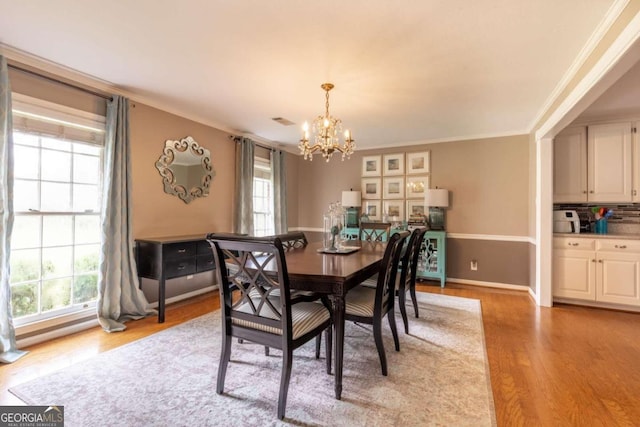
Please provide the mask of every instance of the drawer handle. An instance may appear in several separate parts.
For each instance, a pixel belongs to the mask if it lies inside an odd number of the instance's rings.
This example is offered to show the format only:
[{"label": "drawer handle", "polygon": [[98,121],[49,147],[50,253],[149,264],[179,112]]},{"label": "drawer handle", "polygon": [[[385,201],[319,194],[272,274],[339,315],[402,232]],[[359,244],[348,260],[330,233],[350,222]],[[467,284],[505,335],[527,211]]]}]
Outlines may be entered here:
[{"label": "drawer handle", "polygon": [[575,243],[575,242],[573,243],[569,242],[568,245],[570,246],[574,246],[574,247],[579,245],[579,243]]},{"label": "drawer handle", "polygon": [[180,270],[184,270],[186,267],[185,265],[181,265],[176,269]]},{"label": "drawer handle", "polygon": [[624,249],[628,248],[627,247],[626,245],[615,245],[615,248]]},{"label": "drawer handle", "polygon": [[176,252],[181,253],[185,253],[186,251],[186,249],[180,249]]}]

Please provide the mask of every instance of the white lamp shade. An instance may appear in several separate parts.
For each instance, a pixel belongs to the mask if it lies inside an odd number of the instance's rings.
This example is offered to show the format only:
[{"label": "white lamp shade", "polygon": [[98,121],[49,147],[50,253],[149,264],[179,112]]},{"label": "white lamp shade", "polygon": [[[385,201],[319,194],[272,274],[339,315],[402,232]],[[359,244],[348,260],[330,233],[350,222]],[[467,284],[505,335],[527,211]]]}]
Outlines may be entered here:
[{"label": "white lamp shade", "polygon": [[425,205],[431,207],[449,207],[449,199],[448,190],[444,189],[439,189],[427,189],[425,192]]},{"label": "white lamp shade", "polygon": [[361,191],[342,191],[342,207],[361,207]]}]

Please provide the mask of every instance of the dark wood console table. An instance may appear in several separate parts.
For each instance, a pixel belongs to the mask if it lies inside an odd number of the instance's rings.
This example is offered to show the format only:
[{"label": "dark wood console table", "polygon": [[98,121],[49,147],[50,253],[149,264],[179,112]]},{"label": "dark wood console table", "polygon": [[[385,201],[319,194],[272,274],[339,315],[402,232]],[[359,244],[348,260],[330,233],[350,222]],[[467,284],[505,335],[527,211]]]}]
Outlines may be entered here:
[{"label": "dark wood console table", "polygon": [[206,240],[206,234],[200,235],[178,236],[144,238],[136,239],[136,259],[140,284],[142,286],[142,278],[158,280],[158,322],[163,323],[165,319],[165,284],[166,280],[211,270],[215,269],[215,264],[212,251],[209,244]]}]

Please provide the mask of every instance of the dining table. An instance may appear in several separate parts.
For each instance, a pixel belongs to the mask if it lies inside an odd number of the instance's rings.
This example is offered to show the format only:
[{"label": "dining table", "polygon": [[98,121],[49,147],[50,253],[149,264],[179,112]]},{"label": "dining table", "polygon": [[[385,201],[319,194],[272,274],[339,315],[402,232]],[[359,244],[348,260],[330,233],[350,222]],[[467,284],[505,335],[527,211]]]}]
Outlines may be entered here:
[{"label": "dining table", "polygon": [[350,290],[379,271],[386,247],[386,242],[349,241],[350,246],[360,248],[349,253],[324,253],[322,242],[312,242],[302,248],[297,248],[286,252],[285,257],[291,289],[311,291],[328,295],[332,301],[334,332],[335,388],[335,398],[341,400],[343,365],[345,322],[345,297]]}]

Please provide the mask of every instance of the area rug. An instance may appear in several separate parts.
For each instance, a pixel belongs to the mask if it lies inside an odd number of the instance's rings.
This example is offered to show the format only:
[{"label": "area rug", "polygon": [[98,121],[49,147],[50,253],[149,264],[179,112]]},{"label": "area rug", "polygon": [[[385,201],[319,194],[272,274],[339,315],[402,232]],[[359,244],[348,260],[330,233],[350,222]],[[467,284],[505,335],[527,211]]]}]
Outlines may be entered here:
[{"label": "area rug", "polygon": [[334,376],[325,374],[324,347],[320,360],[315,359],[314,340],[295,351],[285,420],[277,420],[276,413],[281,365],[280,352],[273,349],[267,357],[263,347],[245,342],[240,344],[234,339],[224,395],[216,395],[215,388],[220,347],[220,312],[216,311],[97,356],[79,364],[14,387],[9,390],[29,405],[64,405],[66,426],[269,426],[288,425],[311,426],[492,426],[496,424],[483,332],[480,301],[428,293],[418,293],[420,318],[413,317],[409,306],[410,334],[406,335],[398,312],[396,319],[400,336],[401,352],[395,352],[388,322],[383,323],[384,343],[388,360],[388,377],[383,376],[370,327],[347,322],[346,329],[342,401],[334,399]]}]

